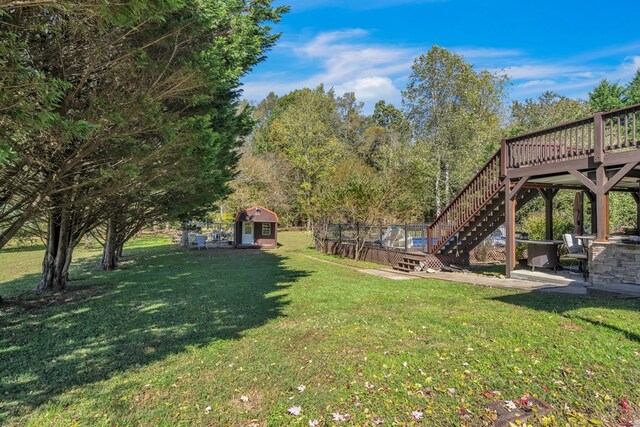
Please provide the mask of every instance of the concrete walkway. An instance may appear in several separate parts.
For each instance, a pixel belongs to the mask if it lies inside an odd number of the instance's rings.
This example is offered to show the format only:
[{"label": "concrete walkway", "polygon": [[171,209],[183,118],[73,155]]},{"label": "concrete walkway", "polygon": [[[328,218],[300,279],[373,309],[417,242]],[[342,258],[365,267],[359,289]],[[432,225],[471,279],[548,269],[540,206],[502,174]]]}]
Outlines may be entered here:
[{"label": "concrete walkway", "polygon": [[537,281],[512,278],[510,279],[487,275],[472,273],[456,273],[439,272],[435,273],[414,273],[425,279],[426,278],[464,283],[496,288],[516,290],[532,292],[535,291],[550,291],[577,295],[586,294],[583,287],[559,286],[555,284],[545,283]]},{"label": "concrete walkway", "polygon": [[510,279],[471,273],[453,273],[439,272],[431,274],[427,273],[411,273],[421,277],[465,283],[483,286],[532,292],[550,293],[605,298],[640,298],[640,286],[622,284],[618,285],[598,286],[583,281],[581,276],[575,277],[575,275],[566,277],[541,271],[532,272],[527,270],[516,270]]},{"label": "concrete walkway", "polygon": [[537,292],[581,296],[612,298],[640,298],[640,285],[623,285],[595,286],[581,280],[576,275],[565,277],[561,275],[548,273],[539,270],[535,272],[524,270],[516,270],[515,277],[510,279],[474,273],[451,272],[453,273],[443,272],[429,273],[423,272],[407,273],[388,268],[360,268],[311,256],[305,254],[304,257],[318,261],[351,269],[361,273],[398,281],[421,279],[431,279],[455,282],[502,289],[516,290],[526,292]]}]

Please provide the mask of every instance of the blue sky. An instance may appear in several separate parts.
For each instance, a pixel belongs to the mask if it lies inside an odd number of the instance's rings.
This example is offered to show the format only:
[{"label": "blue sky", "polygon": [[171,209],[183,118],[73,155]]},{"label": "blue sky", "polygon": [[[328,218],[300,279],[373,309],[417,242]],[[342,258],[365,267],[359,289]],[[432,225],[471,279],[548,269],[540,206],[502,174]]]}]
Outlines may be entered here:
[{"label": "blue sky", "polygon": [[321,83],[333,88],[340,94],[352,90],[366,105],[365,111],[370,111],[377,100],[383,99],[399,106],[413,60],[436,44],[461,54],[477,68],[504,72],[510,76],[509,98],[513,100],[534,97],[546,90],[553,90],[570,97],[586,98],[590,90],[602,79],[623,83],[629,80],[640,66],[640,32],[638,26],[640,15],[640,0],[590,1],[565,0],[545,1],[404,0],[277,0],[276,5],[289,4],[292,10],[275,29],[283,34],[278,44],[268,55],[268,59],[244,79],[245,99],[259,101],[271,91],[281,95],[298,88],[316,86]]}]

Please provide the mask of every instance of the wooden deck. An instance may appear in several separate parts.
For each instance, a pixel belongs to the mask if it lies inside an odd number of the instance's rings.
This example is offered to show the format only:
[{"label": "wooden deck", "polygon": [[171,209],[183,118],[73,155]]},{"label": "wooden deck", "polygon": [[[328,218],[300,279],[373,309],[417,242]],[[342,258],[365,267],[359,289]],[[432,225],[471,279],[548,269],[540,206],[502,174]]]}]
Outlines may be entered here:
[{"label": "wooden deck", "polygon": [[609,233],[609,193],[613,191],[631,192],[639,206],[637,216],[640,224],[640,105],[597,114],[587,118],[503,140],[501,148],[431,224],[428,230],[428,254],[448,254],[462,256],[468,253],[493,231],[503,223],[507,225],[507,275],[515,265],[515,212],[534,197],[539,195],[545,199],[547,218],[547,238],[551,239],[553,198],[561,189],[580,190],[593,202],[592,217],[598,240],[607,240]]}]

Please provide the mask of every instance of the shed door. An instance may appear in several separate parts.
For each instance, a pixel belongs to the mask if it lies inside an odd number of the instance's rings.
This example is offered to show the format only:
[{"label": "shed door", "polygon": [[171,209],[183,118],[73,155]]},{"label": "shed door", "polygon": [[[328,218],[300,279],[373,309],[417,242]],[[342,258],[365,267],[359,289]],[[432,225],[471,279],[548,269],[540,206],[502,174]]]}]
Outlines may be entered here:
[{"label": "shed door", "polygon": [[254,223],[250,222],[243,222],[242,227],[242,244],[245,244],[250,245],[254,243]]}]

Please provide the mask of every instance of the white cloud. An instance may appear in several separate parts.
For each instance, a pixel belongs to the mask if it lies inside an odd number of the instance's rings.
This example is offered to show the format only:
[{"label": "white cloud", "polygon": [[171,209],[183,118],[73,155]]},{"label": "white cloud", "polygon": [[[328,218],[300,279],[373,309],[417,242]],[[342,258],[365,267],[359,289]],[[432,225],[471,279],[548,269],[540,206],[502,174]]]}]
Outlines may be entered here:
[{"label": "white cloud", "polygon": [[[262,99],[271,91],[283,95],[295,89],[307,87],[312,88],[322,84],[329,88],[333,87],[338,95],[347,92],[354,92],[359,100],[365,102],[365,112],[371,112],[375,103],[381,99],[398,105],[401,101],[401,89],[405,84],[415,57],[427,51],[430,46],[412,48],[404,46],[369,42],[371,34],[361,27],[337,31],[323,32],[306,41],[279,43],[277,50],[279,65],[277,72],[251,74],[245,82],[244,88],[245,98],[256,101]],[[640,55],[619,58],[619,52],[626,52],[633,44],[618,48],[611,48],[611,54],[606,61],[587,58],[601,58],[605,52],[584,53],[577,56],[553,60],[534,59],[522,49],[466,46],[450,48],[475,64],[476,69],[487,69],[494,72],[508,75],[512,81],[511,99],[522,99],[535,96],[547,90],[554,91],[566,96],[585,98],[601,79],[624,83],[629,80],[640,66]]]},{"label": "white cloud", "polygon": [[544,79],[542,80],[531,80],[526,82],[521,85],[520,86],[524,88],[531,87],[549,86],[557,83],[553,80],[548,79]]},{"label": "white cloud", "polygon": [[640,56],[629,56],[617,65],[610,66],[596,65],[582,65],[586,69],[591,67],[591,71],[571,72],[556,72],[563,67],[550,65],[547,68],[551,71],[547,74],[525,73],[519,74],[526,76],[534,75],[552,77],[549,79],[531,79],[524,78],[516,79],[512,97],[518,99],[537,95],[544,91],[553,91],[565,96],[586,99],[589,92],[605,78],[610,81],[623,84],[631,79],[640,67]]},{"label": "white cloud", "polygon": [[372,102],[374,103],[381,99],[393,99],[397,97],[399,90],[390,78],[379,76],[373,76],[371,77],[365,77],[345,82],[340,85],[335,87],[336,93],[341,93],[352,92],[356,93],[359,100],[365,102]]},{"label": "white cloud", "polygon": [[293,56],[292,60],[315,64],[317,71],[302,79],[281,78],[268,82],[251,79],[244,86],[245,98],[256,100],[263,98],[271,91],[281,95],[297,88],[315,87],[322,83],[327,87],[333,87],[338,95],[348,92],[354,92],[357,98],[366,104],[365,110],[370,113],[376,101],[383,99],[397,104],[400,100],[400,89],[394,84],[394,80],[401,79],[409,74],[413,59],[420,51],[392,45],[374,45],[366,43],[367,31],[362,29],[349,29],[347,30],[321,33],[306,43],[288,43],[284,45]]},{"label": "white cloud", "polygon": [[572,74],[583,72],[584,70],[578,67],[550,64],[527,64],[523,65],[518,65],[505,67],[503,70],[512,80],[533,79],[543,79],[558,76],[568,76]]}]

